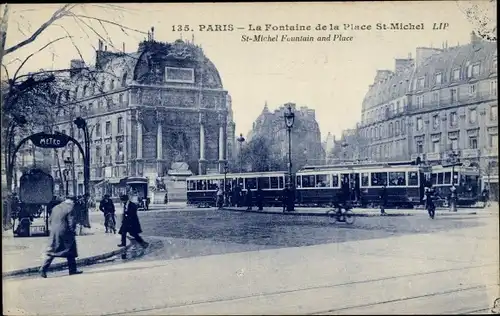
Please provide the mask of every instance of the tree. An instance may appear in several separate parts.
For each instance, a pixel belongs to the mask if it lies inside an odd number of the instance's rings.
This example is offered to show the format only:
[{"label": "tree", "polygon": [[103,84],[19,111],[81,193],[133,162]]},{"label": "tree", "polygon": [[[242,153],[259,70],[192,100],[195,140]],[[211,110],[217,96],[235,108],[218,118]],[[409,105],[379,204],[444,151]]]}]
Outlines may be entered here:
[{"label": "tree", "polygon": [[251,140],[247,145],[247,146],[242,149],[241,154],[242,165],[243,165],[245,171],[258,172],[273,171],[280,170],[282,166],[282,161],[274,155],[270,145],[269,141],[263,137],[256,137]]}]

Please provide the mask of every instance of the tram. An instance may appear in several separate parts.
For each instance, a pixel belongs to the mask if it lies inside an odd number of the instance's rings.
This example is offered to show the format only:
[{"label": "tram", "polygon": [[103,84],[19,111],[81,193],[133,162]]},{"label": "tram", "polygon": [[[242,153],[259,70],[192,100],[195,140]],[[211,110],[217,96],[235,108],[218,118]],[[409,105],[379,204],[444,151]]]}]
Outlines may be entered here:
[{"label": "tram", "polygon": [[355,204],[363,207],[380,204],[379,197],[383,187],[386,186],[387,200],[387,205],[395,207],[412,207],[422,203],[424,192],[425,178],[423,168],[409,161],[407,162],[371,163],[361,164],[321,166],[306,166],[296,174],[296,202],[300,205],[316,206],[331,205],[341,202],[346,197]]},{"label": "tram", "polygon": [[453,178],[453,185],[455,186],[457,195],[457,206],[471,206],[475,204],[479,201],[481,193],[481,183],[479,171],[475,168],[462,166],[432,166],[432,170],[430,176],[430,182],[441,197],[445,200],[449,197]]},{"label": "tram", "polygon": [[[187,204],[198,206],[215,206],[216,202],[216,193],[218,188],[224,186],[224,179],[226,179],[226,192],[231,194],[238,185],[244,195],[249,190],[255,191],[259,187],[263,190],[264,205],[269,206],[277,206],[282,204],[281,200],[282,192],[285,186],[285,182],[286,172],[281,171],[275,172],[245,173],[228,173],[224,178],[224,174],[213,174],[192,176],[187,178]],[[255,193],[253,196],[254,204],[256,198]]]}]

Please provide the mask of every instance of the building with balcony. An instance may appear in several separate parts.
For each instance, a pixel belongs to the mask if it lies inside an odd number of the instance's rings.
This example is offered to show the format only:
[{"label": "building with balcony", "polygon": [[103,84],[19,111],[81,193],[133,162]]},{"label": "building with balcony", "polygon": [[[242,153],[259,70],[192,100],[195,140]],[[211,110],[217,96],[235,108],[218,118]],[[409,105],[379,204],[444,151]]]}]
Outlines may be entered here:
[{"label": "building with balcony", "polygon": [[[91,139],[91,182],[95,184],[106,183],[111,185],[111,190],[105,190],[117,195],[117,189],[127,177],[138,177],[146,179],[149,187],[155,187],[157,179],[177,173],[171,171],[183,165],[184,173],[203,174],[211,170],[220,170],[226,160],[231,157],[235,139],[231,99],[228,93],[223,87],[221,78],[215,66],[204,54],[200,46],[180,40],[170,43],[154,41],[152,32],[148,39],[140,43],[137,52],[110,52],[100,41],[94,66],[89,67],[79,60],[71,60],[71,72],[65,83],[66,89],[60,94],[58,102],[66,105],[52,131],[72,135],[83,144],[83,134],[72,122],[78,115],[86,119]],[[56,179],[61,179],[60,165],[65,157],[72,156],[76,164],[75,172],[79,187],[78,194],[83,192],[83,159],[75,146],[54,151],[53,170]]]},{"label": "building with balcony", "polygon": [[438,164],[448,161],[453,150],[465,165],[475,166],[481,170],[487,170],[487,164],[493,165],[492,172],[498,173],[498,129],[497,50],[496,43],[483,40],[472,33],[470,43],[454,47],[431,48],[419,47],[416,52],[416,58],[395,59],[395,70],[379,70],[363,101],[360,129],[361,136],[368,141],[360,150],[362,158],[378,161],[416,159],[419,155],[422,160],[430,164]]},{"label": "building with balcony", "polygon": [[[294,170],[299,168],[306,164],[314,164],[323,163],[325,158],[325,152],[322,145],[319,127],[315,117],[315,110],[302,106],[299,109],[294,103],[290,103],[292,110],[295,114],[295,119],[291,134],[292,142],[292,166]],[[286,110],[286,104],[273,111],[270,111],[266,102],[262,111],[253,124],[252,129],[247,136],[247,143],[251,142],[253,138],[259,137],[263,137],[270,143],[275,160],[286,162],[284,167],[286,171],[286,163],[288,163],[288,138],[287,129],[285,125],[284,114]]]}]

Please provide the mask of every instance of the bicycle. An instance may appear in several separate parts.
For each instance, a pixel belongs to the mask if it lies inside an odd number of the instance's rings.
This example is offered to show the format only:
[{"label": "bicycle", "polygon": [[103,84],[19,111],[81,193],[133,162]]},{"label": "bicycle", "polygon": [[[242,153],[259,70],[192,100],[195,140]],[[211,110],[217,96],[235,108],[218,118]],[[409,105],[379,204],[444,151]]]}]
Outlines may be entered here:
[{"label": "bicycle", "polygon": [[339,206],[336,210],[331,210],[327,211],[327,214],[334,225],[337,222],[344,222],[349,225],[352,225],[355,221],[355,216],[353,212],[349,209],[345,209],[345,211],[343,208]]},{"label": "bicycle", "polygon": [[116,233],[116,226],[114,216],[115,215],[111,213],[107,213],[105,217],[105,223],[106,233],[111,232],[113,232],[115,235]]}]

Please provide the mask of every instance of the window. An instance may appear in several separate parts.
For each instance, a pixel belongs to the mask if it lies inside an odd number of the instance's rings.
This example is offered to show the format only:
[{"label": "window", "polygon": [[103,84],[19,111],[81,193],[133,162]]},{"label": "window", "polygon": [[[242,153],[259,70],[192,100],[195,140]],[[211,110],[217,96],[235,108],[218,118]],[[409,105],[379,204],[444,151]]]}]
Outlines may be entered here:
[{"label": "window", "polygon": [[490,134],[489,137],[489,147],[492,148],[497,148],[498,146],[498,134]]},{"label": "window", "polygon": [[123,103],[123,94],[119,94],[119,104],[122,105]]},{"label": "window", "polygon": [[108,120],[105,124],[105,135],[107,136],[111,135],[111,122],[109,121]]},{"label": "window", "polygon": [[417,85],[419,89],[423,89],[425,84],[425,78],[419,78],[418,81]]},{"label": "window", "polygon": [[405,172],[389,172],[389,185],[394,186],[405,186],[406,184]]},{"label": "window", "polygon": [[439,104],[440,99],[439,95],[440,96],[439,92],[433,92],[432,96],[432,100],[434,104],[435,103]]},{"label": "window", "polygon": [[255,178],[246,178],[245,181],[245,189],[256,189],[257,179]]},{"label": "window", "polygon": [[399,101],[396,102],[397,107],[396,105],[397,109],[397,113],[399,113],[403,112],[403,110],[402,103]]},{"label": "window", "polygon": [[477,149],[478,147],[478,141],[476,136],[470,136],[469,139],[469,148],[472,149]]},{"label": "window", "polygon": [[451,89],[450,94],[451,92],[450,99],[451,97],[451,102],[453,103],[458,101],[458,91],[455,87],[454,89]]},{"label": "window", "polygon": [[434,115],[433,118],[433,128],[436,129],[439,127],[439,115]]},{"label": "window", "polygon": [[96,137],[100,137],[101,135],[101,127],[100,123],[96,123],[95,127],[96,133]]},{"label": "window", "polygon": [[422,140],[418,140],[416,143],[416,150],[418,154],[424,153],[423,152],[423,142]]},{"label": "window", "polygon": [[432,144],[433,148],[432,148],[434,153],[439,153],[440,151],[440,141],[438,140],[434,140]]},{"label": "window", "polygon": [[496,72],[497,70],[497,60],[496,56],[493,60],[492,67],[493,65],[493,71]]},{"label": "window", "polygon": [[472,66],[472,77],[478,77],[480,73],[480,64],[476,64]]},{"label": "window", "polygon": [[441,84],[442,80],[442,75],[441,73],[437,73],[435,78],[436,80],[436,84],[439,84],[437,85]]},{"label": "window", "polygon": [[117,124],[118,134],[119,134],[123,133],[123,119],[122,117],[118,117]]},{"label": "window", "polygon": [[423,100],[423,95],[418,96],[416,98],[416,102],[417,108],[423,108],[424,98]]},{"label": "window", "polygon": [[460,69],[455,69],[453,72],[453,79],[454,81],[458,81],[460,78]]},{"label": "window", "polygon": [[394,133],[393,128],[393,124],[392,121],[389,125],[389,137],[392,137],[393,135],[393,131]]},{"label": "window", "polygon": [[450,139],[450,144],[451,150],[458,150],[458,138],[452,138],[454,139]]},{"label": "window", "polygon": [[398,121],[396,121],[395,126],[395,134],[397,137],[400,133],[400,122]]},{"label": "window", "polygon": [[326,175],[316,175],[316,187],[330,187],[330,185],[329,176],[325,174]]},{"label": "window", "polygon": [[127,86],[126,79],[127,81],[127,76],[128,76],[127,72],[125,72],[122,78],[121,83],[121,87],[125,87]]},{"label": "window", "polygon": [[469,123],[474,124],[477,122],[477,110],[475,109],[469,109]]},{"label": "window", "polygon": [[492,105],[490,108],[490,120],[493,121],[497,121],[498,117],[498,109],[497,105]]},{"label": "window", "polygon": [[418,176],[418,172],[408,172],[408,185],[413,186],[417,186],[419,185]]},{"label": "window", "polygon": [[95,84],[92,84],[90,90],[90,95],[94,95],[95,93]]},{"label": "window", "polygon": [[416,127],[418,132],[419,131],[423,130],[423,122],[422,118],[417,118],[416,123]]},{"label": "window", "polygon": [[445,172],[444,175],[443,184],[451,184],[451,172]]},{"label": "window", "polygon": [[497,96],[497,80],[492,80],[490,83],[490,94],[494,96]]},{"label": "window", "polygon": [[371,186],[380,186],[387,185],[387,172],[375,172],[371,173]]},{"label": "window", "polygon": [[97,152],[95,153],[96,159],[96,163],[100,163],[101,151],[101,147],[99,146],[97,146],[95,151]]},{"label": "window", "polygon": [[268,177],[263,177],[265,178],[260,178],[258,184],[259,188],[264,189],[269,189],[270,187],[270,181]]},{"label": "window", "polygon": [[278,189],[279,187],[279,182],[278,177],[270,177],[270,185],[271,189]]},{"label": "window", "polygon": [[113,78],[110,82],[109,89],[112,90],[113,90],[115,86],[115,82]]},{"label": "window", "polygon": [[311,187],[315,187],[315,176],[313,175],[303,175],[302,178],[302,187],[304,188]]},{"label": "window", "polygon": [[105,147],[105,156],[110,156],[111,154],[111,146],[110,144],[106,144]]},{"label": "window", "polygon": [[477,92],[477,84],[472,84],[470,85],[469,86],[469,94],[471,97],[475,97]]},{"label": "window", "polygon": [[457,124],[457,114],[456,112],[452,112],[451,114],[450,112],[450,125],[452,126],[456,126]]},{"label": "window", "polygon": [[124,142],[120,141],[118,142],[117,143],[117,154],[120,156],[124,154],[123,149],[124,148],[123,143]]},{"label": "window", "polygon": [[104,92],[105,82],[103,79],[100,84],[99,89],[101,93]]},{"label": "window", "polygon": [[87,96],[87,89],[88,91],[87,85],[84,85],[83,88],[82,96],[84,97]]},{"label": "window", "polygon": [[339,187],[339,175],[337,174],[332,174],[332,187]]},{"label": "window", "polygon": [[361,176],[361,186],[366,187],[370,186],[369,185],[369,173],[362,173]]}]

